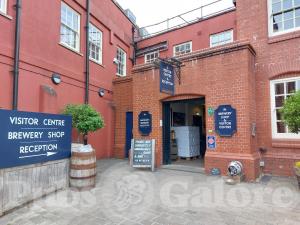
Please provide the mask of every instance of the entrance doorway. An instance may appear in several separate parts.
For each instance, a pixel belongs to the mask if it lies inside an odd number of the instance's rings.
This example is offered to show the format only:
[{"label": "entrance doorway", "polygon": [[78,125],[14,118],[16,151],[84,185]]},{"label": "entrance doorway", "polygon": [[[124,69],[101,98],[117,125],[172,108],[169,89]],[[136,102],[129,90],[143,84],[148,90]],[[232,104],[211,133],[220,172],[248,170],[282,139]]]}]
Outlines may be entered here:
[{"label": "entrance doorway", "polygon": [[133,112],[126,112],[126,137],[125,154],[125,158],[128,158],[129,157],[129,153],[131,146],[131,141],[133,137]]},{"label": "entrance doorway", "polygon": [[177,165],[184,165],[198,167],[204,167],[204,160],[206,149],[206,128],[205,97],[202,98],[164,102],[163,105],[163,161],[164,165],[174,164]]}]

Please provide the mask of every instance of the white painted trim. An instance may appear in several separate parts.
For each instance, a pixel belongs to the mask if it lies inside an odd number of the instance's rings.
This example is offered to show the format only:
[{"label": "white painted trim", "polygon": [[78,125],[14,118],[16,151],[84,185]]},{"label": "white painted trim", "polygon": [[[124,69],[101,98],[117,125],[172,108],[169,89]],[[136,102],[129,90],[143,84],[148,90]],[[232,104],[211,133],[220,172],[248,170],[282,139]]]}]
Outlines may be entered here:
[{"label": "white painted trim", "polygon": [[269,37],[272,37],[285,34],[293,32],[298,31],[300,30],[300,27],[296,27],[288,30],[284,30],[279,32],[273,32],[273,23],[271,17],[272,19],[272,0],[267,0],[268,17],[268,31]]},{"label": "white painted trim", "polygon": [[274,80],[270,81],[270,89],[271,107],[271,118],[272,138],[275,139],[299,139],[300,137],[300,133],[297,134],[293,133],[287,133],[281,134],[283,133],[277,133],[276,115],[275,98],[275,84],[279,83],[292,81],[296,81],[296,90],[300,88],[297,86],[297,81],[299,81],[300,79],[300,77],[293,77],[291,78],[282,79]]},{"label": "white painted trim", "polygon": [[[117,52],[119,50],[124,53],[124,59],[125,57],[124,62],[124,74],[119,74],[117,71],[116,75],[121,77],[125,77],[127,74],[127,54],[122,48],[118,47],[117,48]],[[118,63],[117,67],[119,65]]]},{"label": "white painted trim", "polygon": [[[63,4],[64,5],[76,14],[78,15],[78,32],[74,30],[65,24],[64,25],[60,19],[60,26],[62,26],[62,24],[75,32],[77,32],[76,40],[77,46],[76,44],[76,48],[74,48],[66,43],[62,42],[60,38],[60,43],[64,45],[70,47],[68,48],[72,49],[77,52],[80,52],[80,32],[81,28],[80,24],[81,20],[81,15],[75,10],[65,3],[66,2],[61,1],[61,8]],[[60,14],[61,16],[61,13]]]},{"label": "white painted trim", "polygon": [[102,65],[103,61],[103,32],[99,29],[98,28],[98,27],[91,23],[90,22],[90,26],[91,26],[97,30],[100,34],[101,38],[100,43],[100,49],[98,53],[99,53],[99,60],[97,60],[91,57],[89,53],[89,59],[101,65]]},{"label": "white painted trim", "polygon": [[149,63],[151,62],[147,62],[147,56],[154,54],[156,54],[157,52],[159,58],[159,51],[155,51],[145,54],[144,59],[144,63]]},{"label": "white painted trim", "polygon": [[[175,49],[175,48],[180,46],[183,45],[190,44],[191,53],[193,50],[192,45],[192,41],[187,41],[189,42],[186,42],[179,44],[173,46],[173,57],[177,56],[176,55],[175,52],[176,54]],[[184,54],[186,54],[185,52]]]},{"label": "white painted trim", "polygon": [[217,33],[211,34],[210,37],[210,47],[215,47],[223,45],[223,44],[219,44],[213,45],[212,44],[212,37],[216,36],[217,35],[221,35],[221,34],[230,32],[231,38],[232,39],[228,42],[227,43],[223,43],[226,44],[233,42],[234,39],[233,34],[233,29],[229,29],[231,30],[227,30]]},{"label": "white painted trim", "polygon": [[7,0],[2,0],[3,2],[3,6],[1,3],[0,8],[0,12],[6,15],[7,13]]}]

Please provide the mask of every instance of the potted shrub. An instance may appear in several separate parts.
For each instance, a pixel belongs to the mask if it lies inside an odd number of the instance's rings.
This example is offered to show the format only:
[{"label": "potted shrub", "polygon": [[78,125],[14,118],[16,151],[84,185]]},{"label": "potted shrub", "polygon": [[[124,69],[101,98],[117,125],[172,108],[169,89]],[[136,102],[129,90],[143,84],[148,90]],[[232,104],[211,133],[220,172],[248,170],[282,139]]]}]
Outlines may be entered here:
[{"label": "potted shrub", "polygon": [[72,127],[76,129],[80,135],[82,135],[84,141],[84,145],[72,144],[72,152],[70,168],[70,187],[80,190],[84,190],[89,189],[95,187],[96,183],[96,174],[97,170],[95,150],[89,145],[87,145],[87,137],[89,132],[93,132],[104,127],[104,122],[102,117],[92,106],[85,104],[78,105],[68,104],[63,111],[63,114],[70,115],[72,116]]},{"label": "potted shrub", "polygon": [[[284,122],[288,125],[289,130],[294,133],[299,133],[300,131],[300,91],[299,91],[294,94],[295,95],[289,96],[285,102],[283,107],[281,110],[282,117]],[[300,162],[296,162],[294,168],[298,183],[300,189]]]},{"label": "potted shrub", "polygon": [[299,161],[295,163],[295,168],[294,166],[295,174],[296,175],[298,182],[298,186],[300,190],[300,161]]},{"label": "potted shrub", "polygon": [[72,116],[72,127],[76,129],[80,135],[82,135],[84,141],[84,145],[87,145],[87,136],[89,132],[94,132],[104,127],[104,121],[101,115],[91,106],[87,104],[77,104],[79,105],[72,104],[68,104],[63,111],[63,114],[70,115]]}]

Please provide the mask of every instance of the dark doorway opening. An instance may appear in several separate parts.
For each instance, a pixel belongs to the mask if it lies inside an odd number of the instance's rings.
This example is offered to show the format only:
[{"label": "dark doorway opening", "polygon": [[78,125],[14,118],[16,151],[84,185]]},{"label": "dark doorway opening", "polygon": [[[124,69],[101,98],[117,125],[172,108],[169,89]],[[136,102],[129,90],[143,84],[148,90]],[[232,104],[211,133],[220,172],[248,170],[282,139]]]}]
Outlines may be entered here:
[{"label": "dark doorway opening", "polygon": [[167,165],[171,164],[204,167],[204,160],[206,149],[206,126],[205,97],[201,98],[166,102],[163,102],[163,164]]},{"label": "dark doorway opening", "polygon": [[131,146],[131,141],[133,137],[133,112],[126,112],[126,138],[125,153],[125,157],[127,158],[129,157],[129,153]]}]

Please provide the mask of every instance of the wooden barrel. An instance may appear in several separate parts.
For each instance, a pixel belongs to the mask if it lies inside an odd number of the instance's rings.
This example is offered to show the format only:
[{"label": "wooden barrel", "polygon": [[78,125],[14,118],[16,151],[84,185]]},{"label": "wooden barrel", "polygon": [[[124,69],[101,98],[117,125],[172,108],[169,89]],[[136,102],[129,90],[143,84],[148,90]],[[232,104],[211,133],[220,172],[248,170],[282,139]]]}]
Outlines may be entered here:
[{"label": "wooden barrel", "polygon": [[94,148],[92,152],[80,152],[74,151],[72,152],[70,170],[70,187],[75,188],[79,190],[89,189],[95,187],[96,181],[96,156]]}]

